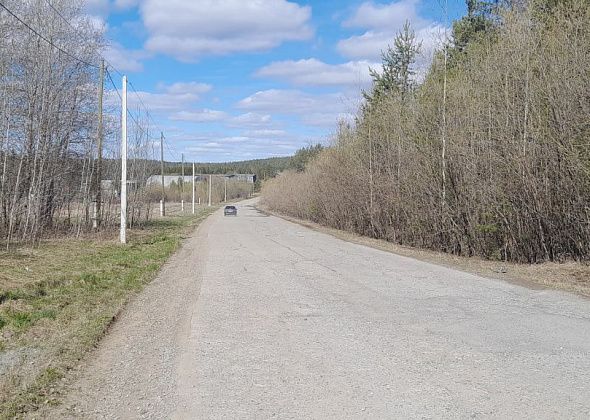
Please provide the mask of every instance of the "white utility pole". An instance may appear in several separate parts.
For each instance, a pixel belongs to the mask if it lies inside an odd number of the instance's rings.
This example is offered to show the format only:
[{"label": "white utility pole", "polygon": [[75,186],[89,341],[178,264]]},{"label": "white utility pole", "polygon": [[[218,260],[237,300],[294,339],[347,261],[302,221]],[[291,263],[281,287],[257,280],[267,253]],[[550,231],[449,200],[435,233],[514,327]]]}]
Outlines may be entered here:
[{"label": "white utility pole", "polygon": [[163,148],[164,136],[162,131],[161,134],[160,140],[161,162],[161,189],[160,212],[160,216],[165,216],[165,190],[164,167],[164,146]]},{"label": "white utility pole", "polygon": [[211,200],[212,192],[212,176],[210,173],[209,177],[209,181],[208,196],[208,206],[210,207],[212,204]]},{"label": "white utility pole", "polygon": [[127,211],[127,77],[123,75],[122,82],[122,104],[121,125],[122,129],[121,148],[121,190],[120,219],[120,242],[125,245],[126,241]]},{"label": "white utility pole", "polygon": [[195,212],[195,165],[193,161],[192,166],[192,213],[194,216]]},{"label": "white utility pole", "polygon": [[182,178],[181,185],[181,211],[184,212],[184,185],[185,181],[184,164],[184,155],[182,152],[181,157],[182,161],[181,174]]}]

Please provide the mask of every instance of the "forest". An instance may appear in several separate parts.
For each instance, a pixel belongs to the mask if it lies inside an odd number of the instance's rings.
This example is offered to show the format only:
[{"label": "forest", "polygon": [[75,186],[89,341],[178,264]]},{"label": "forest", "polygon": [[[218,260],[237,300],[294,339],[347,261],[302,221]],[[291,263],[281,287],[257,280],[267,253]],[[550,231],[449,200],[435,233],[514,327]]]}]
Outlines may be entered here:
[{"label": "forest", "polygon": [[319,152],[303,169],[286,171],[263,187],[264,204],[277,212],[403,245],[425,248],[460,255],[530,263],[546,261],[590,260],[590,4],[587,0],[467,1],[467,14],[453,25],[425,75],[421,78],[414,63],[422,50],[409,22],[382,54],[383,70],[372,70],[373,87],[367,92],[354,124],[341,123],[330,146]]}]

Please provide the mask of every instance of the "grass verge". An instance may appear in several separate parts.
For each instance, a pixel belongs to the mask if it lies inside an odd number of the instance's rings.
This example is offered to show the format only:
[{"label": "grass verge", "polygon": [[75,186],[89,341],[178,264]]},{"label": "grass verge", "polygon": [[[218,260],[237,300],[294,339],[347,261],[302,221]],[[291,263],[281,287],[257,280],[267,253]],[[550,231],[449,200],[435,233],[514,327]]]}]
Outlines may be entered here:
[{"label": "grass verge", "polygon": [[590,299],[590,265],[573,261],[562,263],[522,264],[482,259],[478,257],[470,257],[458,256],[445,253],[399,245],[383,240],[366,237],[353,233],[323,226],[316,223],[284,215],[270,210],[264,206],[258,205],[259,210],[343,240],[427,262],[481,276],[505,281],[535,289],[543,288],[567,291]]},{"label": "grass verge", "polygon": [[45,241],[36,249],[23,248],[7,253],[0,253],[0,418],[21,417],[36,410],[43,405],[57,403],[67,372],[77,366],[82,358],[96,345],[127,301],[153,279],[166,260],[179,246],[183,237],[215,209],[204,208],[195,216],[175,217],[152,221],[142,228],[128,231],[128,244],[122,247],[114,240],[65,240]]}]

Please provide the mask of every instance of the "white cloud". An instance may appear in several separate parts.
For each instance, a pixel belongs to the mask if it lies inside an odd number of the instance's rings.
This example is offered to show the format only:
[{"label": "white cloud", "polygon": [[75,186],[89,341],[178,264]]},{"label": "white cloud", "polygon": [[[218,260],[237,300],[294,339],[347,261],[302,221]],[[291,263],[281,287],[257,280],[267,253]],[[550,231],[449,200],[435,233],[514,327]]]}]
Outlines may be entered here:
[{"label": "white cloud", "polygon": [[335,127],[340,119],[349,119],[351,115],[357,108],[357,104],[348,104],[345,98],[340,94],[312,94],[296,90],[284,90],[272,89],[270,90],[260,91],[242,100],[237,104],[237,108],[242,109],[259,112],[271,112],[277,114],[299,116],[305,122],[311,125],[326,126],[330,126]]},{"label": "white cloud", "polygon": [[414,25],[419,26],[424,26],[428,24],[426,20],[422,18],[418,15],[417,10],[420,0],[402,0],[386,4],[376,4],[371,1],[365,2],[359,6],[354,15],[343,23],[347,27],[372,28],[390,32],[392,27],[397,28],[401,28],[407,19]]},{"label": "white cloud", "polygon": [[205,137],[193,136],[187,135],[187,142],[190,138],[190,145],[182,148],[189,160],[194,158],[194,160],[218,161],[241,160],[273,156],[284,156],[292,154],[306,142],[301,138],[291,138],[287,140],[279,139],[271,139],[253,135],[229,136],[225,136],[220,133],[210,133]]},{"label": "white cloud", "polygon": [[113,43],[105,48],[103,54],[106,60],[119,71],[128,72],[139,72],[143,70],[143,65],[141,60],[148,58],[150,55],[145,52],[140,50],[129,50],[117,43]]},{"label": "white cloud", "polygon": [[168,85],[160,83],[158,86],[158,90],[164,91],[171,94],[189,94],[200,95],[208,92],[212,90],[212,86],[208,84],[195,82],[175,82],[175,83]]},{"label": "white cloud", "polygon": [[123,10],[131,8],[136,6],[140,4],[141,0],[115,0],[114,3],[115,7],[121,10]]},{"label": "white cloud", "polygon": [[[135,92],[129,85],[128,92],[128,105],[131,110],[138,107],[142,109],[147,108],[152,112],[159,112],[172,114],[173,119],[178,120],[194,121],[200,119],[220,119],[219,111],[204,110],[194,111],[194,106],[200,99],[200,95],[213,89],[210,85],[194,82],[180,82],[169,85],[163,84],[158,84],[156,92],[139,91]],[[115,105],[119,104],[120,100],[114,91],[108,93],[107,104]]]},{"label": "white cloud", "polygon": [[252,112],[246,112],[248,113],[241,114],[232,118],[227,122],[230,127],[245,128],[250,128],[255,129],[257,128],[273,126],[274,124],[272,118],[270,114],[264,114]]},{"label": "white cloud", "polygon": [[244,109],[253,111],[270,112],[280,114],[303,114],[311,112],[320,112],[327,109],[338,107],[340,99],[338,95],[334,94],[315,95],[296,90],[291,90],[269,89],[271,90],[259,91],[248,97],[240,101],[236,106],[240,109]]},{"label": "white cloud", "polygon": [[286,131],[278,129],[260,129],[247,131],[244,134],[249,137],[269,138],[284,137],[288,136],[288,133]]},{"label": "white cloud", "polygon": [[349,37],[338,42],[337,49],[343,56],[351,59],[380,60],[381,52],[387,49],[388,45],[392,44],[397,34],[402,29],[405,22],[409,21],[416,34],[416,39],[422,43],[422,53],[417,60],[417,68],[423,72],[430,63],[433,52],[440,44],[440,40],[444,38],[444,25],[437,22],[420,17],[417,8],[422,0],[401,0],[385,4],[376,4],[371,1],[361,4],[353,16],[342,24],[346,27],[357,27],[367,30],[362,34]]},{"label": "white cloud", "polygon": [[212,122],[216,122],[224,120],[227,118],[227,114],[222,111],[206,109],[196,111],[181,111],[177,112],[170,116],[171,120],[183,121],[187,121],[199,123]]},{"label": "white cloud", "polygon": [[341,112],[339,113],[317,113],[306,115],[302,117],[302,122],[308,125],[321,127],[325,127],[336,128],[338,122],[343,121],[352,123],[353,119],[353,115],[351,113]]},{"label": "white cloud", "polygon": [[[189,105],[198,101],[198,96],[193,94],[180,94],[158,93],[139,91],[137,93],[144,105],[152,111],[158,111],[171,112],[184,109]],[[128,96],[128,102],[130,107],[139,106],[140,102],[136,95],[130,93]]]},{"label": "white cloud", "polygon": [[267,50],[277,46],[286,41],[310,39],[314,32],[309,24],[312,8],[284,0],[258,0],[254,1],[234,0],[203,0],[197,1],[167,0],[164,5],[162,0],[145,0],[140,6],[141,15],[149,34],[146,44],[147,49],[154,52],[168,54],[180,60],[191,61],[205,55],[218,55],[238,52]]},{"label": "white cloud", "polygon": [[367,61],[353,61],[341,64],[332,65],[323,62],[314,58],[295,61],[291,60],[275,62],[260,69],[256,72],[256,76],[261,77],[268,77],[282,79],[296,85],[309,86],[350,86],[363,87],[370,83],[369,67],[379,66],[379,64],[370,63]]}]

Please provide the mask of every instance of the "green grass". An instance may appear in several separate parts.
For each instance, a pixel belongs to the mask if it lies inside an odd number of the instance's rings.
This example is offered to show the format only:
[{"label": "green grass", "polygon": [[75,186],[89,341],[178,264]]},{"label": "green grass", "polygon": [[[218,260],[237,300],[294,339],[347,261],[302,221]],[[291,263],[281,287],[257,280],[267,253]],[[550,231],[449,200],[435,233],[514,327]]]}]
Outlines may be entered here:
[{"label": "green grass", "polygon": [[0,418],[20,417],[35,411],[40,405],[57,403],[60,398],[60,381],[99,341],[112,321],[131,296],[139,291],[154,278],[161,266],[178,247],[184,235],[210,214],[211,210],[206,209],[194,217],[174,217],[150,222],[140,230],[130,230],[128,244],[122,247],[114,240],[60,240],[44,242],[34,250],[21,249],[11,253],[0,253],[0,358],[16,354],[22,359],[10,373],[0,371]]}]

